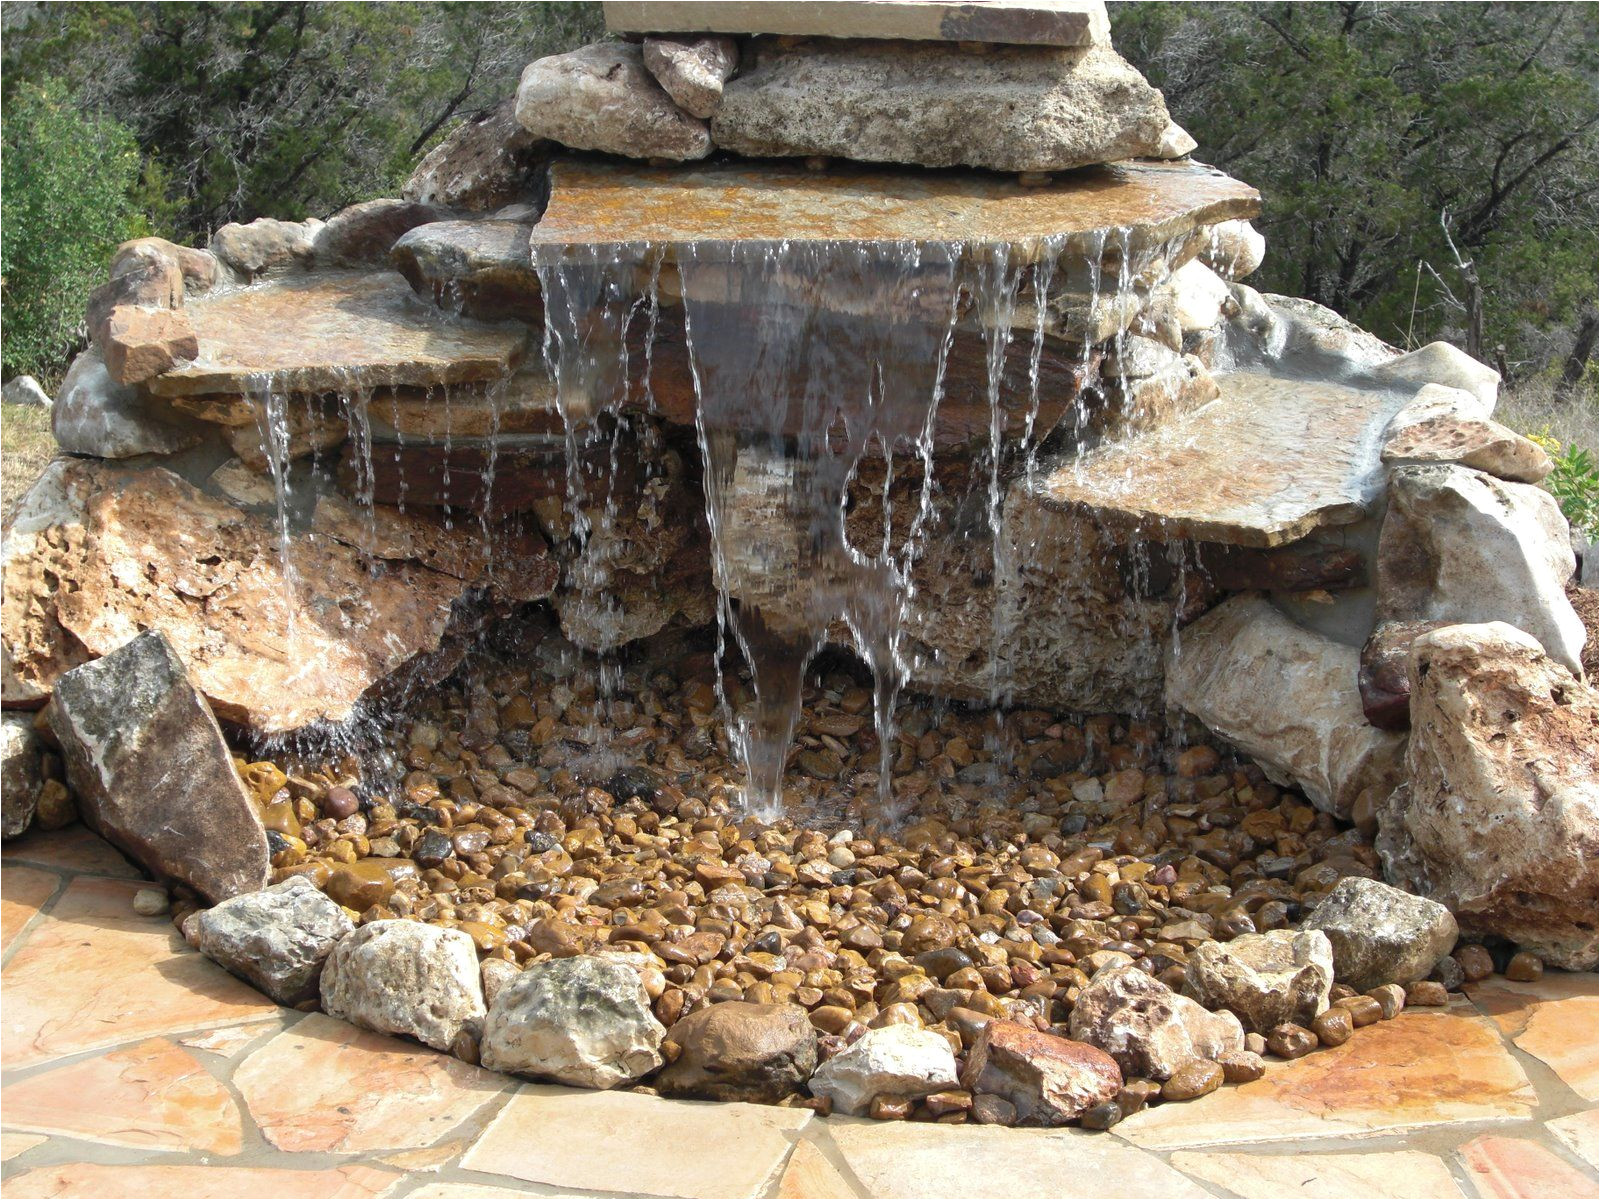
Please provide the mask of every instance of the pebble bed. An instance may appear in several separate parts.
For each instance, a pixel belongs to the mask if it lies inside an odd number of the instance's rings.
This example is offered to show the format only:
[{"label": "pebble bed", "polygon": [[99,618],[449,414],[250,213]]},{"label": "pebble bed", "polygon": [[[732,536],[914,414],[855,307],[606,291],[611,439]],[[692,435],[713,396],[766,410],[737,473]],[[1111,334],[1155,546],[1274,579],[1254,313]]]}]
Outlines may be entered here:
[{"label": "pebble bed", "polygon": [[[270,831],[275,883],[304,874],[361,924],[402,917],[467,933],[484,959],[520,966],[584,954],[628,954],[662,1026],[721,1001],[798,1005],[808,1013],[824,1063],[875,1027],[904,1024],[936,1031],[960,1059],[994,1018],[1065,1037],[1076,999],[1098,970],[1129,963],[1181,991],[1189,957],[1200,944],[1292,926],[1343,877],[1380,877],[1371,839],[1204,744],[1178,748],[1159,725],[1106,715],[1070,720],[1039,710],[993,710],[910,698],[901,705],[892,770],[898,820],[876,814],[878,753],[869,681],[853,663],[834,657],[813,669],[786,782],[790,816],[768,823],[743,814],[718,691],[737,709],[748,685],[731,672],[718,688],[711,654],[678,642],[621,667],[608,700],[597,698],[597,672],[553,633],[508,661],[485,656],[415,703],[382,734],[387,746],[329,764],[282,757],[237,761]],[[1130,1077],[1115,1100],[1084,1113],[1083,1124],[1104,1127],[1160,1099],[1186,1099],[1261,1074],[1260,1054],[1296,1057],[1411,1003],[1445,1003],[1447,990],[1498,965],[1483,947],[1463,945],[1430,981],[1366,998],[1339,984],[1318,1028],[1248,1039],[1246,1053],[1222,1064],[1198,1062],[1162,1084]],[[964,1089],[950,1089],[911,1102],[886,1097],[870,1111],[882,1118],[1009,1123],[1016,1115]],[[469,1034],[451,1050],[474,1062],[479,1049]],[[173,914],[181,927],[195,904],[180,894]],[[783,1102],[829,1107],[800,1093]],[[1512,974],[1537,970],[1519,954]]]}]

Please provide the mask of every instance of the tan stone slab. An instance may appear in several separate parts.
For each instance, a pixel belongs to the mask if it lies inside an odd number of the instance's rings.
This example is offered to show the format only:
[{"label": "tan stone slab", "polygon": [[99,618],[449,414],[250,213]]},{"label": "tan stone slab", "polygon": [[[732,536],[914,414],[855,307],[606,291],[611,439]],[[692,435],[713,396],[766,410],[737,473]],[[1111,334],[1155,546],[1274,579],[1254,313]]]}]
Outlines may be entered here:
[{"label": "tan stone slab", "polygon": [[1592,1166],[1600,1167],[1600,1110],[1590,1109],[1569,1116],[1545,1122],[1546,1129],[1574,1153]]},{"label": "tan stone slab", "polygon": [[987,173],[876,169],[841,164],[821,174],[782,161],[652,169],[578,159],[561,159],[551,165],[551,199],[543,219],[530,231],[534,259],[560,260],[569,250],[626,246],[636,255],[647,242],[672,255],[683,245],[723,242],[764,243],[828,240],[895,241],[980,245],[1006,243],[1013,255],[1032,258],[1091,243],[1095,234],[1118,227],[1134,227],[1143,241],[1160,241],[1208,224],[1259,212],[1259,194],[1252,188],[1199,163],[1126,162],[1076,171],[1042,187],[1024,187],[1005,176]]},{"label": "tan stone slab", "polygon": [[606,0],[603,7],[607,29],[614,33],[694,33],[759,34],[865,39],[939,40],[1072,47],[1109,43],[1109,28],[1104,4],[1097,0],[990,0],[980,3],[919,0],[832,0],[828,4],[787,0]]},{"label": "tan stone slab", "polygon": [[816,1145],[803,1137],[794,1147],[774,1194],[780,1200],[857,1200],[859,1193],[850,1185]]},{"label": "tan stone slab", "polygon": [[1287,1197],[1304,1197],[1310,1200],[1344,1200],[1349,1197],[1400,1198],[1407,1200],[1458,1200],[1464,1195],[1445,1162],[1433,1155],[1407,1151],[1368,1154],[1357,1151],[1341,1154],[1249,1154],[1180,1152],[1171,1156],[1172,1165],[1186,1174],[1229,1191],[1245,1200],[1276,1200]]},{"label": "tan stone slab", "polygon": [[1592,973],[1551,973],[1532,984],[1519,984],[1499,978],[1474,986],[1471,995],[1475,1004],[1492,1017],[1518,1048],[1544,1062],[1571,1088],[1586,1100],[1600,1100],[1600,1045],[1595,1034],[1600,1025],[1600,997],[1596,996],[1597,977]]},{"label": "tan stone slab", "polygon": [[0,1161],[9,1161],[30,1149],[47,1141],[45,1136],[10,1132],[0,1133]]},{"label": "tan stone slab", "polygon": [[513,1097],[459,1164],[465,1169],[506,1176],[551,1187],[675,1197],[759,1195],[788,1157],[792,1141],[811,1116],[810,1111],[749,1104],[689,1102],[621,1092],[583,1092],[557,1087],[529,1085]]},{"label": "tan stone slab", "polygon": [[15,841],[4,843],[3,860],[6,864],[25,863],[113,878],[141,878],[141,872],[106,841],[83,825],[74,825],[65,829],[51,832],[32,831]]},{"label": "tan stone slab", "polygon": [[1264,1079],[1235,1087],[1226,1087],[1196,1101],[1164,1105],[1129,1118],[1114,1129],[1117,1134],[1141,1147],[1163,1149],[1338,1136],[1359,1136],[1452,1122],[1524,1119],[1532,1115],[1536,1099],[1529,1080],[1490,1022],[1464,1009],[1458,1012],[1407,1011],[1396,1019],[1364,1028],[1341,1047],[1321,1050],[1293,1062],[1272,1062]]},{"label": "tan stone slab", "polygon": [[468,1139],[455,1139],[448,1142],[426,1148],[385,1155],[377,1161],[385,1165],[394,1167],[410,1173],[434,1172],[464,1151],[470,1143]]},{"label": "tan stone slab", "polygon": [[1038,490],[1045,502],[1090,514],[1122,537],[1185,538],[1256,547],[1272,547],[1299,539],[1319,527],[1350,524],[1365,515],[1382,489],[1377,437],[1405,400],[1393,394],[1357,390],[1330,383],[1293,381],[1242,373],[1217,376],[1221,397],[1154,430],[1109,444],[1061,463],[1041,477]]},{"label": "tan stone slab", "polygon": [[246,288],[212,292],[189,301],[185,310],[201,342],[197,360],[149,381],[155,395],[184,396],[206,393],[255,394],[276,390],[308,393],[345,392],[380,386],[426,386],[495,379],[513,367],[527,350],[528,334],[524,326],[494,325],[448,315],[416,297],[401,275],[387,271],[335,271],[289,276]]},{"label": "tan stone slab", "polygon": [[157,1038],[37,1075],[6,1087],[4,1103],[6,1124],[27,1130],[137,1148],[192,1151],[225,1155],[237,1153],[241,1146],[241,1115],[231,1095],[193,1056],[166,1038]]},{"label": "tan stone slab", "polygon": [[224,1058],[230,1058],[279,1023],[273,1020],[206,1031],[177,1039],[182,1045],[216,1054]]},{"label": "tan stone slab", "polygon": [[77,878],[13,954],[0,981],[0,1061],[10,1070],[89,1050],[174,1032],[248,1022],[276,1012],[275,1005],[186,946],[166,918],[144,918],[133,913],[130,900],[140,885],[116,880]]},{"label": "tan stone slab", "polygon": [[1204,1197],[1207,1192],[1154,1157],[1105,1135],[1077,1129],[1046,1130],[861,1121],[829,1121],[829,1131],[849,1167],[873,1197],[1042,1198],[1102,1197],[1111,1200],[1141,1197],[1165,1198]]},{"label": "tan stone slab", "polygon": [[60,877],[50,872],[8,863],[0,871],[0,951],[9,950],[14,940],[61,884]]},{"label": "tan stone slab", "polygon": [[413,1149],[430,1146],[507,1087],[506,1077],[391,1037],[369,1032],[320,1014],[312,1014],[250,1055],[237,1069],[233,1081],[266,1139],[282,1150],[298,1152],[356,1152],[383,1149]]},{"label": "tan stone slab", "polygon": [[427,1185],[409,1193],[410,1200],[520,1200],[525,1197],[542,1197],[552,1195],[547,1192],[537,1192],[477,1184],[437,1183]]},{"label": "tan stone slab", "polygon": [[1593,1174],[1579,1170],[1539,1143],[1523,1138],[1483,1135],[1463,1145],[1458,1152],[1468,1175],[1481,1197],[1505,1200],[1536,1200],[1555,1197],[1572,1198],[1595,1197],[1600,1194],[1600,1180]]},{"label": "tan stone slab", "polygon": [[382,1195],[401,1177],[396,1173],[358,1164],[331,1169],[303,1171],[267,1168],[185,1165],[109,1165],[81,1162],[34,1169],[8,1179],[4,1188],[7,1198],[70,1198],[76,1200],[121,1200],[131,1196],[180,1197],[190,1200],[359,1200]]}]

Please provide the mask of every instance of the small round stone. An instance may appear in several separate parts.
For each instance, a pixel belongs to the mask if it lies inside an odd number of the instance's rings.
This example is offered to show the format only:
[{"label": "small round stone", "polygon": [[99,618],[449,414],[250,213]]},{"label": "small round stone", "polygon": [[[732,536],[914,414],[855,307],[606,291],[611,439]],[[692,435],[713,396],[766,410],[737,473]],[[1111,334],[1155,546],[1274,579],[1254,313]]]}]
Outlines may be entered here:
[{"label": "small round stone", "polygon": [[1194,1059],[1184,1065],[1165,1082],[1161,1090],[1161,1098],[1165,1101],[1179,1101],[1195,1099],[1217,1090],[1225,1080],[1224,1068],[1216,1062],[1208,1059]]},{"label": "small round stone", "polygon": [[1297,1059],[1311,1053],[1318,1046],[1318,1036],[1310,1030],[1293,1023],[1284,1023],[1275,1027],[1266,1035],[1267,1047],[1276,1056],[1286,1059]]},{"label": "small round stone", "polygon": [[1352,1036],[1355,1026],[1351,1015],[1347,1008],[1335,1007],[1327,1010],[1314,1019],[1312,1029],[1321,1045],[1331,1047],[1344,1044]]},{"label": "small round stone", "polygon": [[336,820],[344,820],[359,811],[359,799],[350,788],[336,785],[329,789],[323,801],[322,807],[325,814]]},{"label": "small round stone", "polygon": [[1368,995],[1361,995],[1340,1000],[1335,1006],[1349,1012],[1355,1028],[1363,1028],[1382,1020],[1383,1008],[1377,1000]]},{"label": "small round stone", "polygon": [[1099,1130],[1109,1129],[1123,1119],[1124,1113],[1116,1102],[1109,1101],[1094,1106],[1084,1111],[1080,1117],[1080,1123],[1085,1128]]},{"label": "small round stone", "polygon": [[1532,982],[1541,978],[1544,968],[1542,960],[1529,951],[1520,951],[1511,958],[1506,967],[1504,974],[1507,979],[1516,982]]},{"label": "small round stone", "polygon": [[1406,990],[1406,1001],[1408,1005],[1422,1007],[1443,1007],[1449,1004],[1449,994],[1443,984],[1430,980],[1413,982]]},{"label": "small round stone", "polygon": [[1405,1004],[1405,990],[1398,985],[1390,983],[1369,990],[1365,995],[1379,1002],[1382,1020],[1389,1020],[1399,1015]]},{"label": "small round stone", "polygon": [[151,917],[163,915],[169,910],[170,902],[166,891],[154,888],[142,888],[133,896],[132,905],[134,911],[141,916]]},{"label": "small round stone", "polygon": [[1225,1054],[1217,1060],[1223,1070],[1225,1083],[1233,1084],[1247,1083],[1264,1077],[1266,1065],[1260,1054],[1246,1050]]},{"label": "small round stone", "polygon": [[1465,982],[1472,983],[1481,981],[1494,973],[1494,961],[1488,950],[1480,944],[1465,944],[1457,947],[1452,956],[1462,971]]}]

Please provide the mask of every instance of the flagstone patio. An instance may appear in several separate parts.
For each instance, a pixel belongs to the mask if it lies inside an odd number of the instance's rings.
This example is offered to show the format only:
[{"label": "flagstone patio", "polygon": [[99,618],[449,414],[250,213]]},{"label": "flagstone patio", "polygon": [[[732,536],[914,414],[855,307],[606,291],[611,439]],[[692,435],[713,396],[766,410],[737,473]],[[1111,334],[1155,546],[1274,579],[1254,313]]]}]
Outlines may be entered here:
[{"label": "flagstone patio", "polygon": [[187,947],[167,919],[133,913],[138,874],[94,835],[79,828],[7,844],[0,869],[1,1173],[6,1197],[501,1197],[575,1195],[838,1197],[1546,1197],[1597,1197],[1597,976],[1552,973],[1533,985],[1492,978],[1448,1010],[1410,1010],[1334,1049],[1271,1067],[1263,1080],[1138,1114],[1108,1134],[820,1119],[801,1109],[673,1101],[627,1092],[593,1093],[525,1083],[317,1015],[279,1009]]}]

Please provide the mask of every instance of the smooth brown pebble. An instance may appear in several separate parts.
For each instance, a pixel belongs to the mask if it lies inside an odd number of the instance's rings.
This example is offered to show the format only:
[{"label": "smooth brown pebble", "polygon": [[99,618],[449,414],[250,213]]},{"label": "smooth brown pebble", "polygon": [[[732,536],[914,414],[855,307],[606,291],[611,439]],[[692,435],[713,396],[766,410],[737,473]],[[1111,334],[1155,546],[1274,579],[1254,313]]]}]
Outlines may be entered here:
[{"label": "smooth brown pebble", "polygon": [[1165,1101],[1179,1101],[1195,1099],[1217,1090],[1225,1080],[1224,1068],[1216,1062],[1206,1059],[1194,1059],[1185,1064],[1163,1084],[1160,1097]]},{"label": "smooth brown pebble", "polygon": [[1481,945],[1470,944],[1457,947],[1452,956],[1461,969],[1465,982],[1477,982],[1493,974],[1494,970],[1493,958],[1487,949]]},{"label": "smooth brown pebble", "polygon": [[1355,1026],[1351,1013],[1343,1007],[1334,1007],[1325,1011],[1313,1020],[1312,1029],[1321,1045],[1330,1047],[1344,1044],[1352,1036]]},{"label": "smooth brown pebble", "polygon": [[1442,983],[1424,980],[1413,983],[1406,988],[1406,1000],[1408,1005],[1422,1007],[1443,1007],[1449,1004],[1449,994]]},{"label": "smooth brown pebble", "polygon": [[1544,968],[1543,961],[1530,952],[1522,951],[1514,955],[1507,964],[1504,974],[1506,979],[1516,982],[1533,982],[1541,978]]},{"label": "smooth brown pebble", "polygon": [[1365,995],[1379,1002],[1382,1020],[1389,1020],[1399,1015],[1405,1004],[1406,997],[1404,989],[1397,984],[1389,983],[1369,990]]},{"label": "smooth brown pebble", "polygon": [[1284,1023],[1273,1028],[1266,1036],[1267,1047],[1274,1055],[1286,1059],[1297,1059],[1310,1053],[1318,1046],[1318,1038],[1312,1031],[1294,1023]]},{"label": "smooth brown pebble", "polygon": [[1355,1028],[1364,1028],[1382,1019],[1382,1008],[1378,1001],[1370,996],[1362,995],[1342,999],[1334,1007],[1344,1009],[1350,1013]]},{"label": "smooth brown pebble", "polygon": [[1264,1077],[1266,1065],[1260,1054],[1246,1050],[1228,1053],[1218,1058],[1218,1063],[1222,1068],[1225,1082],[1229,1084],[1239,1084],[1251,1082]]}]

